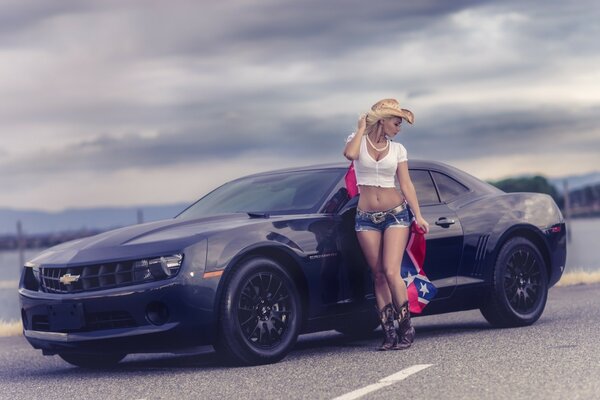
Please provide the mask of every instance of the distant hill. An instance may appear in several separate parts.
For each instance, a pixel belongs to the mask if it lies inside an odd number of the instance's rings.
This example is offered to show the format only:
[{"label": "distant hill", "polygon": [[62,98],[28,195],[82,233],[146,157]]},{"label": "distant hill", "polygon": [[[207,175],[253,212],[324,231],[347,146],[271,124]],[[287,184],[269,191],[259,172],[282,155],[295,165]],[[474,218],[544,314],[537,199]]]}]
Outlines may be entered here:
[{"label": "distant hill", "polygon": [[170,218],[175,216],[190,204],[175,204],[156,206],[115,207],[68,209],[58,212],[48,212],[36,210],[24,210],[4,208],[0,208],[0,235],[15,234],[17,221],[20,220],[25,234],[34,234],[83,230],[81,229],[101,230],[130,225],[138,223],[138,210],[141,210],[142,217],[144,222]]},{"label": "distant hill", "polygon": [[569,191],[580,189],[587,186],[591,186],[600,183],[600,171],[599,171],[578,175],[570,175],[562,177],[554,178],[548,178],[548,181],[555,186],[558,191],[562,193],[564,188],[564,181],[567,180],[569,187]]}]

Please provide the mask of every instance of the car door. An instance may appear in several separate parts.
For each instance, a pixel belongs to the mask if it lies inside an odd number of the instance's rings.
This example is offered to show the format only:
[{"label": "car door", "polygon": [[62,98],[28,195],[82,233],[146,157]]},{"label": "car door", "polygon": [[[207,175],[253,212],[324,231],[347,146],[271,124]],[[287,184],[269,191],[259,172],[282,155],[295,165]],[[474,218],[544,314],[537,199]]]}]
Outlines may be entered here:
[{"label": "car door", "polygon": [[424,268],[426,274],[438,290],[436,297],[438,299],[450,296],[457,285],[457,275],[462,255],[463,239],[463,232],[460,221],[457,215],[447,204],[451,197],[451,193],[447,190],[448,182],[444,179],[445,175],[439,178],[440,184],[434,179],[440,174],[424,169],[410,169],[410,175],[416,190],[422,215],[430,225],[430,230],[426,237],[426,254]]},{"label": "car door", "polygon": [[[457,285],[457,275],[462,255],[463,231],[457,215],[440,197],[448,199],[452,198],[445,181],[440,178],[440,193],[432,177],[432,172],[426,169],[411,169],[410,174],[417,193],[422,214],[430,224],[430,231],[427,235],[427,250],[424,269],[428,277],[438,288],[437,298],[449,297]],[[322,299],[323,303],[331,305],[335,303],[337,308],[363,302],[367,299],[373,299],[373,291],[370,273],[354,232],[354,218],[358,197],[344,204],[335,217],[336,228],[333,232],[340,257],[336,260],[338,264],[336,269],[329,267],[334,273],[323,275],[332,277],[323,286],[327,288],[327,298]]]},{"label": "car door", "polygon": [[329,243],[335,242],[337,257],[323,260],[320,277],[323,289],[320,299],[324,307],[323,312],[328,313],[341,314],[355,309],[357,304],[362,304],[366,301],[371,301],[374,297],[370,272],[359,245],[354,229],[354,221],[358,197],[348,200],[348,194],[343,179],[333,192],[333,196],[328,200],[323,208],[322,212],[330,215],[332,219],[326,218],[327,223],[331,223]]}]

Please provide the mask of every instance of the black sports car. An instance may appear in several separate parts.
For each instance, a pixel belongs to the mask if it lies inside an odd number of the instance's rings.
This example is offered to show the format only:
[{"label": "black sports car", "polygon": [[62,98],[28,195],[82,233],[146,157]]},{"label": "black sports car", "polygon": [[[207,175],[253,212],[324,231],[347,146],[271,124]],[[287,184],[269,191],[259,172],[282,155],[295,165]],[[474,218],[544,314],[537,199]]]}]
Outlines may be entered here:
[{"label": "black sports car", "polygon": [[[262,173],[228,182],[199,200],[173,219],[122,228],[49,248],[24,266],[19,288],[24,335],[31,344],[46,355],[57,354],[71,364],[90,367],[116,364],[128,353],[182,351],[210,343],[229,359],[245,365],[279,361],[290,351],[300,333],[334,329],[354,336],[377,328],[371,279],[353,229],[357,197],[349,200],[343,180],[348,165],[335,164]],[[425,218],[430,222],[424,270],[438,289],[436,298],[425,308],[424,315],[479,308],[490,324],[500,327],[528,325],[536,321],[544,311],[548,290],[562,275],[566,258],[565,223],[557,206],[548,195],[528,193],[507,194],[457,169],[441,163],[410,160],[410,171]]]}]

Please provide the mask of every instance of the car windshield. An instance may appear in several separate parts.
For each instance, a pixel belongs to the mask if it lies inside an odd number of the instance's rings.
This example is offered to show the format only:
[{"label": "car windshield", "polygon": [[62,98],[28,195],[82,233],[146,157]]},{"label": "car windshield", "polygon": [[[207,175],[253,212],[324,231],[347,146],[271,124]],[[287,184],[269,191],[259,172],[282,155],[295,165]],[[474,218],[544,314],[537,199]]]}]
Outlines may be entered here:
[{"label": "car windshield", "polygon": [[266,174],[242,178],[225,184],[206,195],[176,217],[180,219],[189,219],[213,215],[241,212],[279,214],[287,214],[310,213],[318,212],[320,206],[336,184],[340,181],[343,171],[337,170],[314,170],[310,171],[292,172]]}]

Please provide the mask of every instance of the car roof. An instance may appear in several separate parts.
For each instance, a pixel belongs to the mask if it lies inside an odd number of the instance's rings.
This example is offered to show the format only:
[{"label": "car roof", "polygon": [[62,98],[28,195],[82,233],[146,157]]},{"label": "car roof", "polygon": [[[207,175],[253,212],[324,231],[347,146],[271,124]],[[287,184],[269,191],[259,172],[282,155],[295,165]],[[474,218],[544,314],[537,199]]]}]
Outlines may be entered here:
[{"label": "car roof", "polygon": [[[305,171],[329,169],[346,169],[350,166],[349,162],[338,162],[336,163],[329,163],[317,164],[285,168],[273,170],[269,170],[249,175],[247,175],[248,177],[268,174],[273,173],[298,172]],[[442,162],[419,159],[412,159],[408,161],[410,169],[430,169],[437,170],[441,172],[447,172],[453,174],[468,174],[456,168]]]},{"label": "car roof", "polygon": [[[437,161],[420,159],[409,159],[408,164],[410,169],[425,169],[440,172],[448,175],[458,180],[472,189],[478,192],[498,192],[500,190],[486,182],[466,172],[445,163]],[[349,162],[338,162],[336,163],[329,163],[292,167],[282,169],[272,170],[262,172],[245,176],[243,178],[290,172],[314,171],[318,170],[337,169],[341,171],[345,170],[350,166]]]}]

